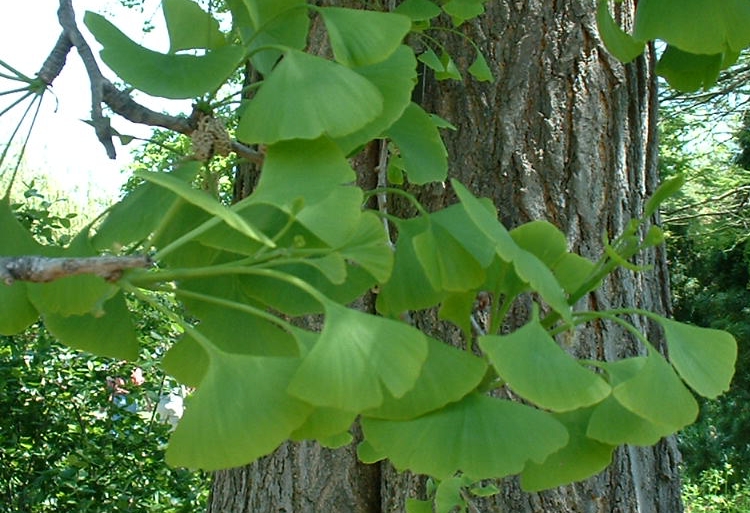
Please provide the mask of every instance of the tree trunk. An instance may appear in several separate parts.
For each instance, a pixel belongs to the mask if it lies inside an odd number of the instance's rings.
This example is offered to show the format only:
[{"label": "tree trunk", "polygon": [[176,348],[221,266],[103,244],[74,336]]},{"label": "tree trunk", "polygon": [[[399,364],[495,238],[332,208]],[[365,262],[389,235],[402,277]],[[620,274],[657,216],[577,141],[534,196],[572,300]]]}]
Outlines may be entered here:
[{"label": "tree trunk", "polygon": [[[656,86],[651,52],[625,67],[605,53],[595,28],[595,1],[497,0],[487,3],[487,14],[460,29],[481,47],[497,80],[489,85],[466,78],[464,82],[437,82],[426,76],[422,101],[427,108],[452,122],[459,130],[445,134],[451,162],[450,173],[478,195],[491,197],[500,208],[500,218],[509,229],[532,219],[547,219],[566,233],[571,248],[595,260],[602,253],[602,234],[615,237],[632,217],[640,217],[646,199],[656,187]],[[283,446],[278,452],[246,468],[217,473],[210,513],[266,512],[307,513],[402,513],[405,497],[423,493],[423,481],[417,476],[396,473],[386,465],[367,467],[356,462],[351,448],[331,452],[308,444]],[[651,448],[624,447],[617,451],[612,465],[603,473],[584,482],[537,494],[522,493],[515,478],[502,481],[499,495],[477,502],[471,512],[682,512],[675,440],[670,438]],[[639,264],[651,264],[654,270],[637,274],[623,270],[612,276],[601,290],[581,300],[587,308],[602,309],[630,305],[668,313],[670,307],[664,251],[660,248],[639,256]],[[578,356],[612,360],[639,352],[636,342],[617,326],[598,323],[578,332],[574,348]],[[430,211],[456,201],[450,189],[433,185],[419,195]],[[461,38],[445,40],[462,70],[474,60],[473,49]],[[446,330],[428,313],[416,320],[421,328],[445,336]],[[632,2],[619,4],[625,27],[632,21]],[[660,338],[651,326],[644,326],[653,341]],[[518,324],[525,322],[524,313],[519,311]]]}]

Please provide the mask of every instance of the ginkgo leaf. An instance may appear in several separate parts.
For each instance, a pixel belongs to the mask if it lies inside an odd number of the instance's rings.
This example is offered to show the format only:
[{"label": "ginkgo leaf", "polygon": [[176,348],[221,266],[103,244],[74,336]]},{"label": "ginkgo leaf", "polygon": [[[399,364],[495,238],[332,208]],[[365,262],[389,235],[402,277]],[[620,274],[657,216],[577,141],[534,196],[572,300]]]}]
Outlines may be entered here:
[{"label": "ginkgo leaf", "polygon": [[521,328],[508,335],[498,336],[492,335],[484,336],[479,339],[479,345],[487,355],[499,374],[517,394],[543,408],[555,411],[568,411],[591,405],[599,402],[609,395],[611,388],[604,380],[579,364],[561,348],[541,325],[536,313],[530,322]]},{"label": "ginkgo leaf", "polygon": [[494,80],[494,77],[482,52],[478,51],[474,61],[467,70],[470,74],[480,81],[486,81],[490,82]]},{"label": "ginkgo leaf", "polygon": [[319,408],[314,410],[306,420],[304,424],[298,428],[290,435],[290,439],[297,441],[306,440],[312,440],[329,439],[335,436],[347,432],[357,416],[355,412],[346,411],[329,408]]},{"label": "ginkgo leaf", "polygon": [[652,349],[639,372],[632,378],[614,387],[613,396],[625,407],[636,414],[655,424],[663,426],[673,432],[683,428],[694,421],[698,413],[698,404],[679,378],[672,367],[659,353]]},{"label": "ginkgo leaf", "polygon": [[485,274],[480,265],[466,249],[444,228],[439,225],[430,225],[428,229],[411,238],[415,253],[433,287],[437,290],[451,291],[456,292],[471,290],[481,285],[485,278]]},{"label": "ginkgo leaf", "polygon": [[737,358],[737,342],[731,334],[725,331],[697,327],[663,318],[657,319],[664,329],[671,362],[684,381],[692,388],[701,395],[712,399],[728,390],[734,373],[734,369]]},{"label": "ginkgo leaf", "polygon": [[568,437],[566,429],[549,414],[518,403],[475,394],[470,395],[441,409],[411,420],[397,421],[363,418],[362,427],[366,441],[374,450],[370,455],[379,454],[387,456],[397,469],[427,474],[443,480],[460,471],[474,480],[497,478],[520,472],[528,460],[540,462],[567,443]]},{"label": "ginkgo leaf", "polygon": [[162,7],[170,40],[170,52],[174,53],[181,50],[194,49],[215,49],[227,44],[226,39],[220,30],[218,21],[208,14],[196,3],[191,0],[162,0]]},{"label": "ginkgo leaf", "polygon": [[448,2],[444,3],[442,7],[445,12],[451,16],[455,26],[458,26],[468,20],[476,17],[484,13],[484,2],[487,0],[449,0]]},{"label": "ginkgo leaf", "polygon": [[412,91],[417,82],[416,59],[413,51],[409,46],[401,45],[386,60],[372,65],[353,68],[356,72],[372,83],[380,92],[383,98],[383,108],[381,114],[362,128],[348,135],[336,138],[336,141],[345,153],[348,154],[374,138],[378,137],[400,117],[411,101]]},{"label": "ginkgo leaf", "polygon": [[307,43],[310,21],[306,0],[286,0],[260,1],[237,0],[241,5],[236,5],[232,7],[233,16],[238,22],[234,24],[236,29],[242,34],[244,41],[247,46],[253,66],[264,76],[268,75],[273,69],[283,53],[279,47],[293,48],[299,50],[303,50]]},{"label": "ginkgo leaf", "polygon": [[567,302],[564,291],[550,269],[533,254],[522,249],[513,239],[507,230],[498,220],[496,214],[492,213],[459,182],[452,179],[451,183],[458,197],[470,220],[491,242],[498,257],[504,261],[512,264],[518,276],[540,294],[547,303],[565,319],[571,321],[571,309]]},{"label": "ginkgo leaf", "polygon": [[655,70],[658,74],[666,79],[673,88],[685,92],[691,92],[702,88],[707,89],[716,83],[724,60],[723,54],[714,54],[710,55],[696,54],[683,51],[673,45],[669,45],[660,57]]},{"label": "ginkgo leaf", "polygon": [[723,0],[719,2],[708,0],[640,0],[637,7],[633,37],[642,41],[660,39],[686,52],[697,54],[716,54],[724,52],[726,48],[738,52],[750,44],[750,26],[747,22],[750,17],[750,4],[745,0]]},{"label": "ginkgo leaf", "polygon": [[373,276],[380,284],[388,280],[393,266],[393,252],[390,246],[381,220],[373,212],[365,212],[360,216],[359,224],[351,238],[339,249],[339,253],[345,258],[355,262]]},{"label": "ginkgo leaf", "polygon": [[84,18],[84,23],[103,47],[101,54],[102,59],[121,79],[144,92],[151,95],[174,99],[194,98],[217,89],[222,85],[240,64],[245,56],[245,51],[241,46],[227,45],[217,49],[208,51],[202,56],[179,54],[163,54],[142,47],[123,34],[117,27],[100,15],[92,12],[87,12]]},{"label": "ginkgo leaf", "polygon": [[432,338],[428,338],[428,354],[421,372],[413,388],[400,398],[396,398],[386,391],[383,403],[377,408],[363,412],[364,416],[394,420],[403,420],[417,417],[460,399],[476,388],[484,376],[487,368],[486,363],[482,359]]},{"label": "ginkgo leaf", "polygon": [[271,247],[275,247],[275,243],[233,210],[227,207],[214,198],[204,192],[193,188],[187,183],[169,174],[152,172],[140,170],[136,170],[133,175],[156,184],[173,192],[186,201],[219,218],[243,235]]},{"label": "ginkgo leaf", "polygon": [[430,0],[406,0],[397,6],[394,12],[408,16],[413,21],[423,21],[432,19],[440,15],[441,11],[440,7]]},{"label": "ginkgo leaf", "polygon": [[383,110],[383,98],[378,88],[360,74],[340,64],[296,50],[288,50],[281,61],[267,77],[243,113],[237,131],[238,138],[248,143],[258,143],[271,144],[279,141],[295,139],[315,139],[325,135],[336,138],[352,133],[374,120]]},{"label": "ginkgo leaf", "polygon": [[52,313],[44,314],[43,317],[46,328],[59,340],[70,347],[90,352],[94,354],[128,360],[135,360],[138,356],[138,343],[133,324],[122,294],[118,294],[103,305],[103,313],[95,317],[89,314],[81,315],[63,315]]},{"label": "ginkgo leaf", "polygon": [[422,185],[429,182],[446,180],[447,172],[447,152],[437,128],[427,113],[417,105],[412,103],[406,108],[401,117],[384,133],[398,146],[409,181],[415,184]]},{"label": "ginkgo leaf", "polygon": [[166,454],[167,463],[174,466],[212,470],[246,464],[273,451],[304,423],[312,410],[311,406],[287,394],[285,390],[290,379],[299,365],[299,359],[266,357],[232,354],[216,351],[211,354],[207,371],[198,389],[187,401],[185,413],[171,437]]},{"label": "ginkgo leaf", "polygon": [[427,339],[421,332],[406,324],[356,311],[332,302],[325,302],[326,319],[324,327],[317,342],[306,357],[289,385],[289,393],[316,406],[330,407],[342,410],[358,412],[379,406],[384,399],[381,387],[385,387],[394,397],[402,397],[415,385],[427,355]]},{"label": "ginkgo leaf", "polygon": [[523,249],[533,254],[547,266],[552,269],[557,263],[567,252],[567,240],[564,234],[556,227],[547,221],[541,220],[537,220],[522,224],[509,232],[514,241]]},{"label": "ginkgo leaf", "polygon": [[370,65],[385,60],[401,45],[402,41],[411,28],[411,22],[409,18],[400,14],[338,7],[324,7],[319,9],[325,23],[334,56],[337,61],[347,66],[354,67]]},{"label": "ginkgo leaf", "polygon": [[627,33],[616,23],[611,14],[609,8],[609,4],[607,0],[599,0],[597,7],[597,23],[600,35],[608,51],[623,63],[628,63],[643,53],[645,46],[645,42],[638,40],[631,35]]},{"label": "ginkgo leaf", "polygon": [[611,463],[614,450],[616,446],[603,443],[585,436],[591,412],[591,408],[563,413],[553,414],[554,418],[565,426],[569,434],[569,441],[563,448],[549,456],[543,463],[529,462],[521,474],[521,483],[524,490],[532,492],[553,488],[588,478],[603,470]]},{"label": "ginkgo leaf", "polygon": [[[663,425],[652,422],[623,406],[614,396],[610,396],[599,404],[593,407],[585,436],[606,444],[613,445],[629,444],[631,445],[646,446],[655,444],[659,439],[672,433],[672,429]],[[613,362],[600,362],[610,379],[610,384],[614,387],[635,378],[645,365],[646,357],[631,357]]]}]

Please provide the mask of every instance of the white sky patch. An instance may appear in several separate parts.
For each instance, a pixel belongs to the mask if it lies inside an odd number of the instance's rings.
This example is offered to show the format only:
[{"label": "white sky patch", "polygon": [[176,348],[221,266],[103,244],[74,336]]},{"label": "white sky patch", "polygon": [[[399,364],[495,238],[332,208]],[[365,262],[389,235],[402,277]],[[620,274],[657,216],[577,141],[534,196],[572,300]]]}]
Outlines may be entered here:
[{"label": "white sky patch", "polygon": [[[120,171],[131,161],[130,151],[138,142],[122,147],[115,138],[118,159],[110,160],[95,135],[92,127],[83,121],[91,118],[90,89],[84,67],[76,51],[72,50],[68,56],[66,65],[59,77],[54,81],[51,92],[46,94],[26,151],[24,166],[41,175],[47,175],[78,202],[93,199],[115,199],[127,176]],[[27,76],[34,77],[62,32],[57,20],[57,0],[9,1],[5,0],[0,18],[0,59]],[[166,52],[169,46],[159,0],[147,0],[142,10],[123,8],[117,0],[72,0],[81,31],[97,57],[100,48],[81,20],[87,9],[103,14],[135,41],[157,51]],[[175,114],[189,109],[190,102],[171,102],[136,93],[133,98],[155,110],[162,110]],[[0,117],[0,144],[4,147],[29,100]],[[133,124],[114,115],[111,126],[121,134],[148,137],[151,128]],[[0,78],[0,92],[20,87],[21,83]],[[17,99],[18,95],[0,96],[0,112]],[[115,82],[115,75],[100,62],[102,73]],[[147,33],[142,32],[144,21],[150,22],[155,29]],[[14,145],[19,144],[28,126],[16,138]]]}]

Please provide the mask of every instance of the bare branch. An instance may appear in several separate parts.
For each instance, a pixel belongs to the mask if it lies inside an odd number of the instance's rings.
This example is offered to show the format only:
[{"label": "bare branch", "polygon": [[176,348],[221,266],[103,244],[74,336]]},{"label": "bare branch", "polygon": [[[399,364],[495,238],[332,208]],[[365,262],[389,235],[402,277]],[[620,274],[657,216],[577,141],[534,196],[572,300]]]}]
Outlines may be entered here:
[{"label": "bare branch", "polygon": [[37,75],[45,84],[50,85],[57,77],[65,66],[68,53],[73,46],[73,44],[68,36],[66,31],[63,31],[59,37],[54,47],[40,69]]},{"label": "bare branch", "polygon": [[117,158],[112,137],[112,132],[109,118],[105,117],[102,112],[103,94],[102,89],[103,77],[92,52],[77,26],[71,0],[60,0],[58,14],[59,22],[71,42],[76,48],[83,62],[89,76],[91,89],[91,108],[92,122],[98,139],[104,146],[108,156],[112,159]]},{"label": "bare branch", "polygon": [[39,283],[49,282],[68,276],[87,274],[100,276],[109,281],[116,281],[126,269],[150,267],[154,263],[149,256],[141,255],[133,256],[109,256],[66,258],[52,258],[37,256],[21,256],[0,258],[0,280],[9,285],[18,280]]}]

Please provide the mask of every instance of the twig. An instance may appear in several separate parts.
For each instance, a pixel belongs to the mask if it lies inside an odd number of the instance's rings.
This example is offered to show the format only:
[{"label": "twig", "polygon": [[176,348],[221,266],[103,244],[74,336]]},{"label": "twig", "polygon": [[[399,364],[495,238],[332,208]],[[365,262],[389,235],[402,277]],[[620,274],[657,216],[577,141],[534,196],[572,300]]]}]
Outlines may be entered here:
[{"label": "twig", "polygon": [[109,281],[117,281],[125,269],[148,268],[154,263],[149,256],[141,255],[134,256],[108,256],[65,258],[53,258],[37,256],[21,256],[0,258],[0,278],[6,285],[12,285],[15,280],[38,283],[43,283],[74,275],[89,274],[100,276]]},{"label": "twig", "polygon": [[103,83],[104,79],[92,52],[77,26],[71,0],[60,0],[58,14],[59,22],[69,40],[76,48],[89,76],[91,93],[91,109],[92,121],[97,137],[105,148],[108,156],[112,159],[116,159],[116,153],[112,139],[113,133],[111,129],[109,118],[103,115],[102,109],[103,97]]}]

